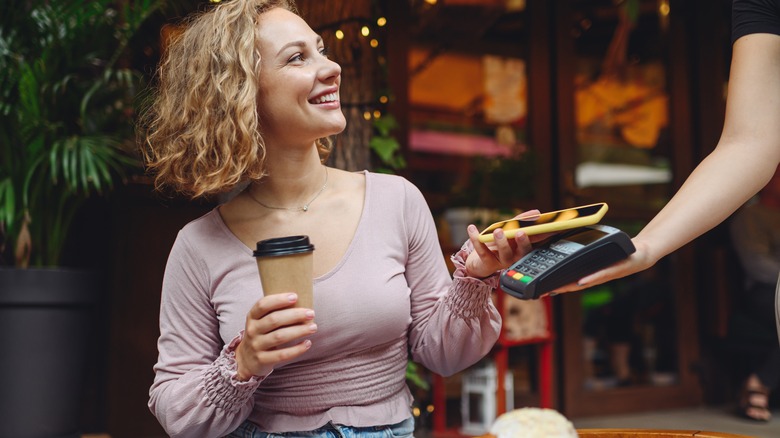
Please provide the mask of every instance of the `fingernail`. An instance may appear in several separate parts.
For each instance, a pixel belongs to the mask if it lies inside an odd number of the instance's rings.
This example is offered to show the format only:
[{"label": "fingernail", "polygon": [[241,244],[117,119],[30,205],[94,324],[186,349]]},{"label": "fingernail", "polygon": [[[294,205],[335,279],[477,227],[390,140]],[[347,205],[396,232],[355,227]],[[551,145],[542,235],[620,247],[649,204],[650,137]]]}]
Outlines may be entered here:
[{"label": "fingernail", "polygon": [[297,295],[295,294],[289,294],[288,296],[288,300],[291,302],[295,302],[297,299]]},{"label": "fingernail", "polygon": [[472,224],[468,226],[467,229],[470,232],[476,232],[477,230],[476,226]]},{"label": "fingernail", "polygon": [[308,327],[311,332],[316,332],[317,330],[317,324],[312,324]]},{"label": "fingernail", "polygon": [[578,281],[577,284],[578,286],[582,287],[587,285],[589,283],[585,282]]},{"label": "fingernail", "polygon": [[550,292],[548,295],[551,297],[553,297],[559,294],[556,292]]},{"label": "fingernail", "polygon": [[313,319],[315,315],[314,312],[315,311],[309,310],[305,312],[305,316],[309,319]]},{"label": "fingernail", "polygon": [[497,238],[504,238],[504,233],[502,229],[500,228],[499,228],[494,231],[494,236]]},{"label": "fingernail", "polygon": [[309,341],[308,339],[304,341],[304,348],[308,349],[310,348],[312,344],[310,340]]}]

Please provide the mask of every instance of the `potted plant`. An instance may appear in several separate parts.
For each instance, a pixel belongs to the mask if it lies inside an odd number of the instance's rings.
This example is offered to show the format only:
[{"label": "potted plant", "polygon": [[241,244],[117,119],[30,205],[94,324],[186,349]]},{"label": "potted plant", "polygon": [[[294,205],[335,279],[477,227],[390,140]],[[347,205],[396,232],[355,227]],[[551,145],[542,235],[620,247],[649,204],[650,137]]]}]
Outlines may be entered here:
[{"label": "potted plant", "polygon": [[61,254],[76,212],[89,197],[107,193],[136,161],[125,146],[133,144],[132,105],[141,76],[122,64],[127,47],[143,22],[158,6],[151,0],[130,0],[123,2],[104,0],[63,0],[54,2],[19,1],[0,14],[0,204],[0,350],[5,358],[0,364],[0,436],[78,436],[81,389],[90,320],[98,282],[92,273],[61,267]]}]

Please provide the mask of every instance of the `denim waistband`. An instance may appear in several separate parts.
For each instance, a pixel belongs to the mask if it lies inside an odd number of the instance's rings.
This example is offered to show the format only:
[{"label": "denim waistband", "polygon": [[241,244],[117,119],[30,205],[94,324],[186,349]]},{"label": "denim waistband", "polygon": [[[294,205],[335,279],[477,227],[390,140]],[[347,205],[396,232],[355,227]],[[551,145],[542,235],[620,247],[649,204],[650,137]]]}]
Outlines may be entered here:
[{"label": "denim waistband", "polygon": [[312,431],[289,432],[275,433],[263,432],[253,423],[246,421],[225,438],[414,438],[414,417],[409,418],[397,424],[365,427],[355,427],[329,423],[322,427]]}]

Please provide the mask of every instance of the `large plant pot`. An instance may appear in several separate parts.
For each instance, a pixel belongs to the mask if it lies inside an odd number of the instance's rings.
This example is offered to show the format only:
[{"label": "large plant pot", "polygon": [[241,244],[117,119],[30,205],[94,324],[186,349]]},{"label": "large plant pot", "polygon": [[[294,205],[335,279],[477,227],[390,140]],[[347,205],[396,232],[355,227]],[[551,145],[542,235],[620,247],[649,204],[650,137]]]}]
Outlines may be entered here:
[{"label": "large plant pot", "polygon": [[86,367],[89,331],[93,327],[99,280],[94,272],[58,269],[18,269],[0,268],[0,378],[0,436],[22,438],[78,437]]}]

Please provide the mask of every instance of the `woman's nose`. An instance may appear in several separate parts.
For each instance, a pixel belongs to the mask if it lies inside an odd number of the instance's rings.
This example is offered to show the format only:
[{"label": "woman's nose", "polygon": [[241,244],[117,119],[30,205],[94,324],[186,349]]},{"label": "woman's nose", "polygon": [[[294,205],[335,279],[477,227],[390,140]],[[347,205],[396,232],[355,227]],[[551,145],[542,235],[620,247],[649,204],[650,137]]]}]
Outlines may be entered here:
[{"label": "woman's nose", "polygon": [[322,80],[332,80],[340,76],[342,70],[339,64],[332,60],[328,58],[323,58],[324,63],[320,71],[320,76]]}]

